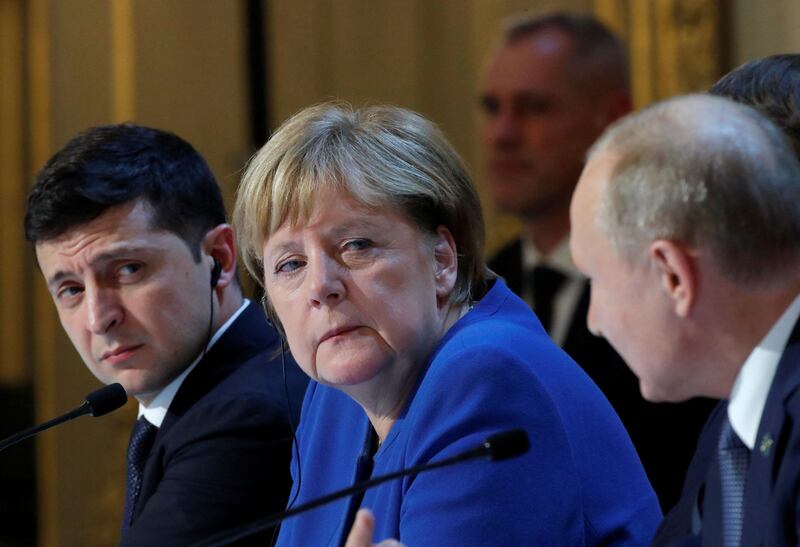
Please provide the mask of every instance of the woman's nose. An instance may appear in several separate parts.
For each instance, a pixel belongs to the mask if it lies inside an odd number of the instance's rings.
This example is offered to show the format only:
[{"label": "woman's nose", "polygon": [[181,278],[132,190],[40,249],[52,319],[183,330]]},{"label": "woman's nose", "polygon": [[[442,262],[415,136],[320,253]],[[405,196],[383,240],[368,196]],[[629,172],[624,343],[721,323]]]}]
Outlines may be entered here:
[{"label": "woman's nose", "polygon": [[331,257],[325,256],[320,256],[309,262],[306,281],[308,289],[308,297],[312,306],[317,307],[335,305],[345,297],[345,287],[342,278],[342,266]]}]

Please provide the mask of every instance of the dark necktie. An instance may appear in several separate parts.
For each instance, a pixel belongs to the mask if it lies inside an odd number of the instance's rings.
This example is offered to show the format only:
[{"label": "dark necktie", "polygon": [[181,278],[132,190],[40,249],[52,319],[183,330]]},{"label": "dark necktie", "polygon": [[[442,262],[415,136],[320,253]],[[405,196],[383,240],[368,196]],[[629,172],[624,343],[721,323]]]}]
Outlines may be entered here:
[{"label": "dark necktie", "polygon": [[123,532],[130,526],[136,501],[142,484],[142,477],[144,465],[156,435],[158,428],[149,422],[142,416],[137,421],[130,438],[127,454],[127,485],[124,515],[122,526]]},{"label": "dark necktie", "polygon": [[555,297],[559,289],[566,279],[565,275],[554,269],[547,266],[537,265],[530,274],[530,285],[533,295],[533,309],[546,331],[550,332],[553,316],[553,305]]},{"label": "dark necktie", "polygon": [[745,481],[750,452],[732,428],[730,422],[726,420],[722,429],[718,446],[718,454],[721,478],[722,510],[722,524],[723,546],[728,547],[739,546],[741,541],[744,512],[744,499]]}]

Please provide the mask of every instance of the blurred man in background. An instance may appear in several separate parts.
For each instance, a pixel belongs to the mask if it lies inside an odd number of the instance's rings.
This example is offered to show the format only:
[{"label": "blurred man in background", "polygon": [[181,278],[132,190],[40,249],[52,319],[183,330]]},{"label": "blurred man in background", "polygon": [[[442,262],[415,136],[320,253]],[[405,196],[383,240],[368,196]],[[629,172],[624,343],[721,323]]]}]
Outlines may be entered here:
[{"label": "blurred man in background", "polygon": [[489,187],[497,208],[518,217],[522,225],[522,234],[490,259],[488,266],[505,279],[510,288],[530,304],[553,339],[588,373],[612,404],[629,432],[665,511],[673,505],[679,494],[682,480],[702,424],[711,406],[706,400],[680,405],[653,405],[642,400],[636,379],[608,343],[588,332],[585,319],[589,301],[589,284],[572,262],[568,242],[570,230],[569,204],[589,147],[610,123],[631,111],[627,57],[624,44],[593,16],[564,13],[558,13],[519,20],[507,27],[500,46],[492,53],[485,71],[480,103],[484,113],[483,140],[487,162]]}]

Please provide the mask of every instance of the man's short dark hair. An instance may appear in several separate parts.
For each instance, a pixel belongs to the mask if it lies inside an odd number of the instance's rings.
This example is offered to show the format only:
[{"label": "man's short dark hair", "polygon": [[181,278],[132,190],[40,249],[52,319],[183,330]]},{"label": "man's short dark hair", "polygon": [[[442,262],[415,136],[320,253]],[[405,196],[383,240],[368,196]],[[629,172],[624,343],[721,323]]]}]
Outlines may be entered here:
[{"label": "man's short dark hair", "polygon": [[118,124],[91,128],[73,138],[49,160],[37,175],[35,184],[29,195],[25,223],[25,237],[31,244],[56,238],[76,226],[92,221],[110,208],[138,200],[149,204],[153,212],[153,227],[174,233],[184,240],[198,261],[200,257],[200,243],[209,229],[227,221],[220,189],[207,163],[188,142],[169,132],[131,124]]},{"label": "man's short dark hair", "polygon": [[789,139],[796,155],[800,158],[800,54],[780,54],[748,62],[724,76],[708,90],[711,94],[726,97],[740,103],[750,105],[765,115],[783,131]]},{"label": "man's short dark hair", "polygon": [[573,48],[568,69],[572,79],[581,84],[597,85],[598,78],[612,89],[629,89],[629,72],[627,48],[621,39],[604,24],[591,14],[557,11],[541,15],[514,17],[506,23],[503,38],[505,45],[512,45],[519,41],[532,37],[544,31],[555,30],[568,35],[572,40]]}]

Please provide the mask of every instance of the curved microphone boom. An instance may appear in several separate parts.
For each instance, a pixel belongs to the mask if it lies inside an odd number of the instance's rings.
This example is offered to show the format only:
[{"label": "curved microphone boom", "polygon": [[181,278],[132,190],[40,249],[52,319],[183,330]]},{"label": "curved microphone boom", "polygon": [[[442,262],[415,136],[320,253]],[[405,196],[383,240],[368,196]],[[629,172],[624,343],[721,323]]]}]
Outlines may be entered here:
[{"label": "curved microphone boom", "polygon": [[523,429],[514,429],[489,436],[485,441],[476,447],[450,457],[400,470],[359,482],[347,488],[334,492],[278,514],[269,516],[233,530],[226,530],[197,544],[196,547],[215,547],[232,544],[242,539],[262,531],[277,524],[285,519],[337,500],[363,491],[390,480],[435,469],[478,458],[487,458],[491,461],[500,461],[512,458],[527,452],[530,446],[527,434]]},{"label": "curved microphone boom", "polygon": [[94,391],[87,395],[83,403],[78,407],[56,418],[13,435],[0,442],[0,451],[34,435],[40,432],[83,415],[89,414],[96,417],[106,414],[124,405],[127,401],[127,395],[123,387],[118,383],[114,383]]}]

